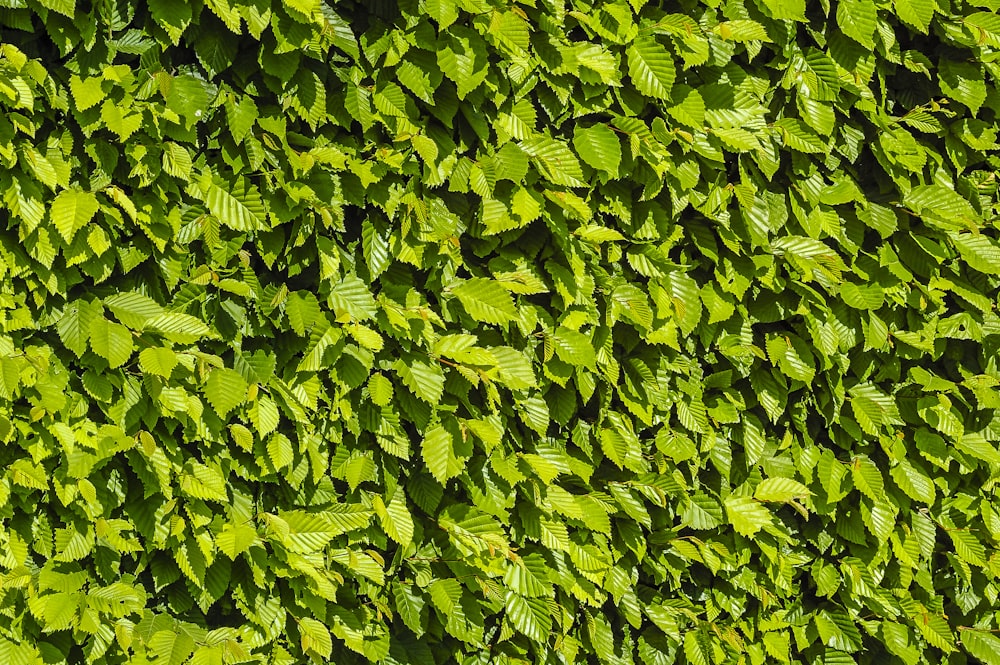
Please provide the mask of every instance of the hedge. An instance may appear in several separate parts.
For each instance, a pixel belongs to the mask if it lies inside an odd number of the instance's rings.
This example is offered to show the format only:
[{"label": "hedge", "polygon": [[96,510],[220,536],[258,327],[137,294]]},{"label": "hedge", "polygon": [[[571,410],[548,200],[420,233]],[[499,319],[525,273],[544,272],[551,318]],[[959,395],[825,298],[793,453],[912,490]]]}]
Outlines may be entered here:
[{"label": "hedge", "polygon": [[1000,366],[997,113],[1000,108],[1000,2],[996,0],[678,0],[398,0],[0,0],[0,663],[219,665],[242,663],[531,664],[1000,663]]}]

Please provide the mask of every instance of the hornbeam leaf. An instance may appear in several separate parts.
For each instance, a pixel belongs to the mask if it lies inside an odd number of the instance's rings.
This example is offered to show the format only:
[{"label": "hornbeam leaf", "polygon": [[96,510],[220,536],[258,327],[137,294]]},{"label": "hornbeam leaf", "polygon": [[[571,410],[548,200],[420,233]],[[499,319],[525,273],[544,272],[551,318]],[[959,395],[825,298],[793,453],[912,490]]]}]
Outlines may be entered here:
[{"label": "hornbeam leaf", "polygon": [[585,185],[582,169],[577,158],[564,142],[541,134],[538,134],[527,139],[520,144],[521,149],[530,156],[541,173],[546,179],[555,184],[571,187],[581,187]]},{"label": "hornbeam leaf", "polygon": [[104,305],[113,312],[122,323],[134,329],[141,330],[147,322],[161,315],[164,311],[163,307],[150,297],[138,292],[130,291],[115,294],[104,299]]},{"label": "hornbeam leaf", "polygon": [[166,31],[175,46],[179,44],[180,38],[192,19],[193,15],[192,8],[184,3],[178,3],[167,0],[147,0],[150,11],[156,23]]},{"label": "hornbeam leaf", "polygon": [[574,134],[573,144],[577,153],[583,161],[593,168],[599,170],[604,171],[613,176],[617,176],[622,157],[620,141],[617,135],[607,125],[597,124],[584,129],[577,129]]},{"label": "hornbeam leaf", "polygon": [[879,469],[866,457],[859,457],[851,467],[853,474],[854,483],[858,490],[874,502],[881,502],[884,498],[884,479]]},{"label": "hornbeam leaf", "polygon": [[484,278],[472,278],[461,282],[451,287],[451,293],[457,296],[467,313],[474,319],[483,323],[498,325],[515,320],[518,316],[510,292],[505,289],[496,281]]},{"label": "hornbeam leaf", "polygon": [[400,359],[395,362],[393,367],[405,386],[419,398],[430,404],[437,404],[443,395],[445,380],[444,373],[439,364],[434,364],[420,360],[411,359],[407,361]]},{"label": "hornbeam leaf", "polygon": [[636,41],[628,49],[629,76],[638,91],[644,95],[663,100],[670,99],[670,92],[676,76],[675,66],[670,52],[654,38],[647,37]]},{"label": "hornbeam leaf", "polygon": [[186,74],[174,77],[167,82],[165,98],[167,108],[184,118],[189,126],[197,122],[201,119],[207,117],[208,108],[216,93],[216,86],[198,76]]},{"label": "hornbeam leaf", "polygon": [[1000,246],[994,241],[983,235],[968,233],[958,233],[951,236],[952,240],[959,252],[963,261],[974,269],[986,274],[1000,274]]},{"label": "hornbeam leaf", "polygon": [[967,28],[977,37],[980,43],[986,43],[994,47],[1000,47],[1000,16],[994,12],[986,11],[981,11],[964,17],[963,22]]},{"label": "hornbeam leaf", "polygon": [[284,512],[279,515],[288,531],[282,529],[276,535],[280,542],[291,551],[302,554],[319,552],[336,537],[353,530],[366,526],[372,515],[371,511],[357,510],[346,511],[310,512],[297,510]]},{"label": "hornbeam leaf", "polygon": [[948,530],[948,535],[950,536],[955,548],[955,552],[960,559],[970,564],[981,567],[986,566],[986,552],[983,545],[973,532],[966,529],[960,529],[957,528]]},{"label": "hornbeam leaf", "polygon": [[299,620],[300,637],[300,641],[303,651],[314,654],[323,659],[329,659],[333,649],[332,637],[329,630],[326,625],[315,619],[308,617],[304,617]]},{"label": "hornbeam leaf", "polygon": [[927,33],[936,8],[936,3],[932,0],[893,0],[893,5],[898,16],[902,21],[911,26],[916,28],[922,32]]},{"label": "hornbeam leaf", "polygon": [[929,476],[918,466],[905,459],[900,459],[898,465],[890,469],[890,474],[897,486],[901,489],[911,498],[933,506],[936,497],[935,485]]},{"label": "hornbeam leaf", "polygon": [[300,336],[304,336],[320,316],[321,310],[315,294],[303,291],[298,291],[289,295],[285,305],[286,313],[293,330]]},{"label": "hornbeam leaf", "polygon": [[130,358],[133,350],[133,337],[131,331],[123,325],[111,322],[101,316],[92,320],[89,337],[91,347],[95,353],[105,359],[112,368],[121,366]]},{"label": "hornbeam leaf", "polygon": [[101,316],[99,305],[80,300],[67,306],[56,327],[59,336],[64,345],[79,357],[86,351],[88,341],[90,337],[90,327],[95,318]]},{"label": "hornbeam leaf", "polygon": [[806,19],[804,12],[806,8],[805,0],[762,0],[773,18],[797,21],[805,21]]},{"label": "hornbeam leaf", "polygon": [[366,284],[354,274],[348,274],[340,282],[331,289],[329,300],[331,306],[339,318],[342,314],[346,314],[352,319],[360,321],[374,317],[377,311],[377,307],[371,292]]},{"label": "hornbeam leaf", "polygon": [[161,347],[150,347],[141,351],[139,355],[139,360],[140,366],[143,372],[163,377],[169,379],[174,369],[177,365],[179,361],[177,354],[172,349]]},{"label": "hornbeam leaf", "polygon": [[76,16],[76,0],[38,0],[40,5],[65,16],[72,19]]},{"label": "hornbeam leaf", "polygon": [[379,406],[384,407],[389,405],[393,397],[394,393],[393,385],[387,377],[380,373],[376,373],[371,376],[368,382],[368,390],[373,403]]},{"label": "hornbeam leaf", "polygon": [[978,216],[969,201],[952,189],[935,184],[915,186],[904,198],[905,204],[912,210],[924,216],[936,226],[949,230],[961,230],[977,228],[980,224]]},{"label": "hornbeam leaf", "polygon": [[948,97],[969,107],[972,114],[976,115],[988,96],[988,90],[981,66],[966,62],[954,62],[950,60],[942,60],[939,66],[939,81],[941,89]]},{"label": "hornbeam leaf", "polygon": [[7,473],[15,484],[31,489],[48,490],[48,477],[44,467],[38,464],[34,464],[30,460],[22,458],[13,462],[7,469]]},{"label": "hornbeam leaf", "polygon": [[507,591],[505,605],[510,622],[516,630],[536,642],[544,642],[551,629],[552,619],[544,599],[526,598],[512,591]]},{"label": "hornbeam leaf", "polygon": [[447,481],[461,473],[464,469],[468,456],[463,456],[459,454],[460,445],[454,432],[437,422],[425,432],[421,446],[422,456],[427,468],[438,482],[442,485],[446,485]]},{"label": "hornbeam leaf", "polygon": [[967,652],[987,665],[1000,665],[1000,638],[986,630],[978,630],[974,628],[966,628],[960,632],[962,646]]},{"label": "hornbeam leaf", "polygon": [[770,42],[771,41],[764,26],[756,21],[747,19],[737,19],[723,22],[714,27],[713,31],[725,40],[741,42],[756,41]]},{"label": "hornbeam leaf", "polygon": [[229,499],[226,480],[225,476],[216,468],[196,462],[192,462],[189,470],[180,475],[180,486],[182,491],[190,496],[201,499],[214,501],[222,503],[227,503]]},{"label": "hornbeam leaf", "polygon": [[84,111],[102,102],[106,96],[102,84],[104,81],[103,77],[96,76],[82,79],[78,76],[74,74],[70,79],[70,89],[78,111]]},{"label": "hornbeam leaf", "polygon": [[193,316],[177,312],[166,312],[149,320],[144,327],[148,330],[158,333],[170,340],[182,344],[191,343],[201,338],[214,336],[212,330],[201,320]]},{"label": "hornbeam leaf", "polygon": [[875,3],[868,0],[839,0],[836,15],[838,25],[844,34],[870,50],[874,50],[874,41],[873,36],[876,30],[878,17]]},{"label": "hornbeam leaf", "polygon": [[772,518],[770,512],[753,498],[742,496],[728,496],[724,502],[726,510],[730,523],[739,534],[748,537],[754,537],[760,529],[772,524]]},{"label": "hornbeam leaf", "polygon": [[221,223],[230,228],[239,231],[253,231],[263,228],[266,212],[259,193],[248,190],[245,180],[241,178],[235,184],[230,187],[220,180],[214,180],[210,185],[205,195],[205,203],[213,215],[219,219]]},{"label": "hornbeam leaf", "polygon": [[[458,99],[464,99],[484,82],[489,72],[485,45],[479,34],[464,26],[455,26],[445,32],[437,51],[437,62],[444,75],[456,84]],[[438,0],[445,3],[449,0]]]},{"label": "hornbeam leaf", "polygon": [[53,199],[50,214],[53,223],[67,244],[71,243],[76,233],[90,222],[101,208],[95,194],[75,189],[68,189],[61,192]]},{"label": "hornbeam leaf", "polygon": [[247,394],[248,385],[246,379],[237,371],[227,368],[218,368],[211,371],[205,385],[205,395],[214,410],[222,417],[226,417],[231,410],[245,401]]},{"label": "hornbeam leaf", "polygon": [[759,501],[782,502],[787,502],[797,498],[809,497],[813,494],[806,486],[792,479],[778,477],[764,479],[756,488],[753,497]]},{"label": "hornbeam leaf", "polygon": [[412,541],[414,530],[413,520],[407,506],[402,491],[397,491],[387,506],[380,497],[376,496],[373,501],[376,513],[387,535],[401,545],[406,546]]},{"label": "hornbeam leaf", "polygon": [[226,523],[215,538],[215,542],[220,551],[232,560],[250,548],[258,540],[256,528],[248,524]]},{"label": "hornbeam leaf", "polygon": [[405,625],[419,638],[426,632],[428,616],[426,601],[415,585],[402,583],[393,581],[392,586],[396,610]]},{"label": "hornbeam leaf", "polygon": [[560,326],[555,329],[551,335],[552,344],[556,354],[562,361],[572,365],[587,367],[594,367],[596,360],[596,356],[593,346],[589,337],[583,333]]}]

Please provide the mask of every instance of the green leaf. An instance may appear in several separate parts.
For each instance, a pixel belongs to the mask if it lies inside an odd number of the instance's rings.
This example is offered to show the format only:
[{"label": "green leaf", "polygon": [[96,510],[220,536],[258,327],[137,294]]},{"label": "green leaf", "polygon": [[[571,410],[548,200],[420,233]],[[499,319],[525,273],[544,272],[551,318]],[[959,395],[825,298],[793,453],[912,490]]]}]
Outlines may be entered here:
[{"label": "green leaf", "polygon": [[38,464],[34,464],[30,460],[21,458],[8,466],[7,472],[11,480],[16,484],[29,489],[47,490],[49,488],[48,481],[48,476],[44,467]]},{"label": "green leaf", "polygon": [[172,349],[161,347],[151,347],[142,350],[139,355],[139,359],[140,367],[144,373],[153,374],[168,379],[179,362],[177,355]]},{"label": "green leaf", "polygon": [[517,313],[510,292],[505,289],[496,281],[484,278],[472,278],[458,283],[450,288],[451,293],[457,296],[467,313],[475,320],[484,323],[499,325],[507,323],[517,318]]},{"label": "green leaf", "polygon": [[993,12],[985,11],[981,11],[964,17],[963,21],[966,26],[973,34],[977,39],[980,44],[985,43],[995,47],[1000,47],[1000,15]]},{"label": "green leaf", "polygon": [[93,77],[81,78],[75,74],[70,77],[70,90],[78,111],[84,111],[100,103],[105,99],[106,95],[103,89],[104,78],[97,76]]},{"label": "green leaf", "polygon": [[783,118],[774,123],[774,127],[780,130],[784,143],[794,150],[805,153],[822,153],[827,152],[827,143],[797,118]]},{"label": "green leaf", "polygon": [[253,231],[263,228],[266,212],[259,193],[249,190],[245,180],[240,177],[232,187],[217,179],[210,184],[205,195],[205,203],[211,212],[222,224],[236,231]]},{"label": "green leaf", "polygon": [[738,534],[748,537],[754,537],[760,529],[770,525],[772,521],[770,512],[753,498],[742,496],[730,496],[725,499],[724,503],[729,521]]},{"label": "green leaf", "polygon": [[763,3],[767,8],[773,18],[797,21],[806,21],[805,13],[806,5],[805,0],[763,0]]},{"label": "green leaf", "polygon": [[977,114],[988,96],[987,87],[982,69],[977,65],[966,62],[956,62],[949,60],[942,60],[939,65],[939,82],[943,93],[952,99],[967,106],[973,115]]},{"label": "green leaf", "polygon": [[141,330],[147,322],[163,314],[163,307],[147,295],[134,291],[128,291],[115,294],[104,299],[104,305],[114,313],[121,323],[133,329]]},{"label": "green leaf", "polygon": [[520,143],[521,149],[529,155],[544,178],[555,184],[570,187],[580,187],[584,186],[582,167],[574,154],[564,142],[542,135],[536,135]]},{"label": "green leaf", "polygon": [[934,0],[893,0],[893,6],[898,17],[905,23],[913,27],[917,28],[920,32],[927,33],[936,8],[936,4]]},{"label": "green leaf", "polygon": [[96,354],[105,359],[110,367],[114,368],[123,365],[131,356],[133,349],[133,335],[125,326],[111,322],[102,317],[94,318],[90,326],[89,337],[91,348]]},{"label": "green leaf", "polygon": [[790,478],[775,477],[763,480],[756,488],[753,497],[759,501],[772,502],[787,502],[799,498],[808,497],[813,494],[806,486]]},{"label": "green leaf", "polygon": [[678,85],[673,88],[672,97],[675,104],[665,109],[667,113],[678,122],[692,128],[702,128],[705,124],[705,117],[706,111],[705,102],[701,94],[698,90],[682,85]]},{"label": "green leaf", "polygon": [[596,360],[596,355],[589,337],[583,333],[560,326],[553,331],[550,338],[556,355],[563,361],[571,365],[587,367],[594,367]]},{"label": "green leaf", "polygon": [[286,436],[278,432],[272,435],[268,441],[267,446],[268,459],[276,470],[280,470],[292,464],[295,458],[290,439]]},{"label": "green leaf", "polygon": [[100,316],[102,318],[99,307],[85,301],[79,300],[68,305],[57,324],[57,332],[64,345],[79,357],[86,351],[90,335],[90,327],[95,318]]},{"label": "green leaf", "polygon": [[957,233],[950,237],[958,250],[962,260],[972,268],[986,274],[1000,274],[1000,245],[986,236],[972,233]]},{"label": "green leaf", "polygon": [[581,159],[594,169],[606,172],[612,176],[617,176],[622,157],[620,141],[615,132],[606,125],[597,124],[583,129],[578,128],[574,134],[573,145]]},{"label": "green leaf", "polygon": [[909,208],[937,226],[946,230],[961,230],[978,228],[981,223],[977,214],[968,200],[952,189],[937,184],[933,185],[923,185],[915,187],[905,196],[904,201]]},{"label": "green leaf", "polygon": [[543,599],[531,598],[525,598],[511,591],[507,591],[505,605],[508,618],[515,629],[532,640],[540,643],[546,641],[551,629],[552,620],[546,603]]},{"label": "green leaf", "polygon": [[209,375],[205,385],[205,395],[214,410],[223,418],[233,409],[244,402],[246,398],[248,385],[242,374],[232,369],[226,368],[215,368]]},{"label": "green leaf", "polygon": [[247,551],[258,540],[256,528],[249,524],[226,523],[214,540],[218,549],[230,559],[235,560],[241,554]]},{"label": "green leaf", "polygon": [[967,628],[960,631],[962,647],[971,655],[986,665],[1000,665],[1000,638],[988,631],[971,628]]},{"label": "green leaf", "polygon": [[342,315],[346,314],[352,320],[361,321],[373,318],[378,310],[371,292],[363,281],[355,275],[349,273],[337,284],[331,290],[329,297],[330,306],[339,320]]},{"label": "green leaf", "polygon": [[445,33],[446,37],[440,41],[437,53],[437,62],[444,75],[456,84],[458,99],[464,99],[482,84],[489,72],[485,47],[482,38],[476,33],[464,26],[456,26]]},{"label": "green leaf", "polygon": [[210,102],[214,99],[216,92],[216,87],[198,76],[187,74],[174,77],[168,83],[165,98],[167,108],[184,118],[189,126],[207,117]]},{"label": "green leaf", "polygon": [[180,486],[182,491],[190,496],[200,499],[215,501],[221,503],[228,503],[229,498],[225,476],[216,468],[192,461],[190,472],[182,473],[180,477]]},{"label": "green leaf", "polygon": [[637,90],[645,96],[663,100],[669,99],[671,90],[676,76],[675,66],[670,52],[653,38],[646,37],[638,40],[630,46],[627,52],[628,57],[629,75]]},{"label": "green leaf", "polygon": [[538,385],[534,370],[530,361],[524,354],[511,347],[490,347],[489,352],[496,361],[499,374],[498,380],[513,390],[519,390],[534,387]]},{"label": "green leaf", "polygon": [[90,223],[100,209],[99,203],[95,194],[73,189],[61,191],[53,200],[50,211],[50,216],[54,225],[67,244],[71,243],[76,233]]},{"label": "green leaf", "polygon": [[874,464],[871,460],[866,457],[860,457],[853,462],[852,468],[854,484],[860,492],[873,501],[878,502],[882,501],[884,497],[884,479],[880,470]]},{"label": "green leaf", "polygon": [[837,22],[842,33],[870,50],[874,50],[874,41],[873,36],[877,26],[877,10],[874,2],[867,0],[839,0],[837,7]]},{"label": "green leaf", "polygon": [[285,305],[286,312],[293,330],[300,336],[306,335],[307,331],[321,317],[321,311],[319,303],[315,295],[304,291],[297,291],[289,295]]},{"label": "green leaf", "polygon": [[413,538],[414,532],[414,525],[412,517],[406,505],[406,501],[402,492],[397,491],[387,506],[380,497],[376,496],[373,501],[376,513],[386,534],[396,542],[404,546],[409,545]]},{"label": "green leaf", "polygon": [[180,38],[192,19],[192,8],[184,3],[171,2],[170,0],[146,0],[154,21],[166,31],[172,42],[175,46],[179,44]]},{"label": "green leaf", "polygon": [[148,321],[144,327],[147,330],[157,333],[170,340],[182,344],[188,344],[204,337],[214,336],[212,330],[201,320],[193,316],[176,312],[167,312]]},{"label": "green leaf", "polygon": [[101,107],[101,117],[108,129],[115,133],[121,141],[127,141],[141,126],[143,121],[141,113],[128,113],[128,108],[120,106],[110,99],[106,99]]},{"label": "green leaf", "polygon": [[840,292],[840,296],[847,305],[853,308],[865,310],[877,310],[883,306],[885,298],[885,293],[883,289],[876,284],[856,284],[852,282],[845,282],[841,285]]},{"label": "green leaf", "polygon": [[392,587],[396,610],[406,626],[419,638],[425,633],[428,619],[428,613],[425,599],[415,587],[416,585],[393,582]]},{"label": "green leaf", "polygon": [[931,505],[934,504],[936,493],[934,484],[931,478],[919,467],[905,459],[901,459],[897,465],[890,469],[890,475],[898,487],[912,499]]},{"label": "green leaf", "polygon": [[725,21],[720,23],[713,28],[713,32],[717,34],[725,40],[731,41],[742,42],[758,41],[767,42],[771,41],[764,26],[756,21],[748,19],[735,19],[737,20]]},{"label": "green leaf", "polygon": [[382,407],[387,406],[391,403],[394,393],[393,387],[391,381],[381,373],[376,373],[369,378],[368,385],[369,394],[373,403]]},{"label": "green leaf", "polygon": [[430,426],[424,435],[421,447],[422,457],[429,471],[441,485],[445,485],[448,480],[458,475],[464,470],[469,455],[461,455],[460,444],[455,434],[439,423]]},{"label": "green leaf", "polygon": [[405,362],[401,359],[394,363],[393,368],[404,384],[414,395],[430,404],[437,404],[443,395],[445,380],[444,374],[439,364],[434,364],[420,360],[410,360]]},{"label": "green leaf", "polygon": [[299,510],[282,513],[280,517],[285,528],[277,530],[276,535],[280,542],[292,552],[304,554],[319,552],[337,536],[338,532],[329,516],[323,513],[313,513]]},{"label": "green leaf", "polygon": [[324,659],[329,659],[331,655],[333,647],[332,638],[327,627],[321,622],[309,617],[304,617],[299,620],[300,642],[302,648],[304,652],[310,653]]},{"label": "green leaf", "polygon": [[950,536],[955,548],[955,552],[959,558],[968,563],[977,566],[983,567],[987,565],[985,548],[978,538],[969,530],[956,528],[948,530],[948,535]]},{"label": "green leaf", "polygon": [[72,19],[76,17],[76,0],[38,0],[39,4],[47,9],[51,10]]}]

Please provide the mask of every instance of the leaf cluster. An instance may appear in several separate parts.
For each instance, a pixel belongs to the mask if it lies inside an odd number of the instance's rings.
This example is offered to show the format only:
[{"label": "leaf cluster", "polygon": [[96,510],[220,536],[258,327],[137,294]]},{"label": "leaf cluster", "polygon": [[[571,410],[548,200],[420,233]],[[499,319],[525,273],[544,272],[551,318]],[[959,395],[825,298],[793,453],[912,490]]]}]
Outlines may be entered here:
[{"label": "leaf cluster", "polygon": [[1000,4],[994,0],[720,0],[651,3],[644,0],[194,0],[0,0],[0,615],[0,663],[32,664],[553,663],[1000,663],[1000,473],[998,151]]}]

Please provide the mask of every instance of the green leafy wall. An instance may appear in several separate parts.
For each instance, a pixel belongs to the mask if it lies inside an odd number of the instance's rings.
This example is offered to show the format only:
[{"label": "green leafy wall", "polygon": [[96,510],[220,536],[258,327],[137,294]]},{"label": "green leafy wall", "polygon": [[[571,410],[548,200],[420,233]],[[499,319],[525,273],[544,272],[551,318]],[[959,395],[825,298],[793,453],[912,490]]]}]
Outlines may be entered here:
[{"label": "green leafy wall", "polygon": [[443,664],[1000,663],[1000,516],[997,129],[1000,23],[997,0],[720,0],[674,2],[559,0],[283,0],[0,0],[0,663],[194,665],[333,663]]}]

